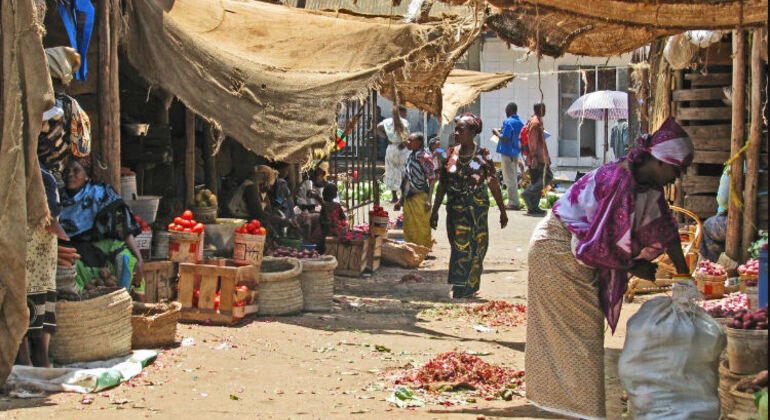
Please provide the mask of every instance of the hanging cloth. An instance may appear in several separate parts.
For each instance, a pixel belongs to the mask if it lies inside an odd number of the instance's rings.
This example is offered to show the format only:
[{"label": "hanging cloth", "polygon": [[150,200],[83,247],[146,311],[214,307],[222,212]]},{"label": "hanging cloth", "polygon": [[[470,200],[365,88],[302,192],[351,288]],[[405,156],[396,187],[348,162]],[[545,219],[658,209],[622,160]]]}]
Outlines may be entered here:
[{"label": "hanging cloth", "polygon": [[86,80],[87,70],[87,54],[93,29],[95,12],[94,8],[90,0],[63,0],[59,2],[58,9],[62,19],[72,47],[77,50],[80,55],[82,62],[80,69],[75,74],[75,80]]}]

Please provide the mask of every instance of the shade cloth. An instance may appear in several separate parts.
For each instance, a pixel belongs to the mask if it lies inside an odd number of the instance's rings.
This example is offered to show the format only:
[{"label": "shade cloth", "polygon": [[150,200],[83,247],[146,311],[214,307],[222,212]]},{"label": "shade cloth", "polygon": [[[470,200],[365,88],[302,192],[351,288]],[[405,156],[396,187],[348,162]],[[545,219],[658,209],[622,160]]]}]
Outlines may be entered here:
[{"label": "shade cloth", "polygon": [[368,18],[298,9],[255,1],[217,0],[138,0],[128,3],[125,44],[128,59],[144,78],[170,92],[196,113],[221,126],[224,132],[251,150],[271,159],[302,163],[312,157],[312,148],[325,148],[331,144],[332,129],[336,126],[335,110],[342,99],[365,97],[368,89],[395,80],[400,90],[403,81],[408,80],[403,90],[408,91],[413,83],[420,83],[420,89],[434,92],[415,102],[432,104],[436,115],[440,113],[440,88],[453,65],[478,33],[483,22],[475,16],[460,17],[428,24],[406,24],[387,18]]},{"label": "shade cloth", "polygon": [[648,44],[659,37],[676,34],[691,29],[731,29],[742,23],[747,26],[762,26],[767,22],[768,6],[767,0],[679,0],[663,1],[637,0],[600,0],[586,1],[564,0],[488,0],[493,6],[505,9],[491,15],[486,24],[503,39],[512,44],[537,50],[546,55],[557,57],[567,53],[594,56],[609,56],[627,52]]},{"label": "shade cloth", "polygon": [[38,12],[32,0],[1,0],[0,5],[0,52],[2,59],[0,91],[0,180],[0,238],[0,336],[0,385],[4,382],[9,373],[28,323],[28,314],[25,289],[26,226],[38,227],[45,223],[49,215],[40,169],[37,160],[37,141],[43,113],[54,105],[54,98],[41,38],[42,27],[37,20]]},{"label": "shade cloth", "polygon": [[453,121],[458,109],[471,103],[483,92],[493,91],[507,86],[516,76],[511,73],[490,73],[458,69],[453,69],[449,74],[442,89],[442,106],[441,121],[443,125],[448,124]]}]

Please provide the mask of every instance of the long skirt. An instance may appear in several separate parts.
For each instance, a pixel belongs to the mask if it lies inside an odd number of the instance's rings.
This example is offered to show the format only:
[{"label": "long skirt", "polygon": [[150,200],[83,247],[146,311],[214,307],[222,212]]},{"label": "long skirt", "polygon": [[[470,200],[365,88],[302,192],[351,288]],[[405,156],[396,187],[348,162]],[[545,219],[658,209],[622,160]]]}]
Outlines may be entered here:
[{"label": "long skirt", "polygon": [[57,295],[56,288],[57,253],[57,237],[50,233],[44,228],[31,228],[27,227],[27,254],[25,262],[25,276],[28,308],[30,314],[28,336],[33,337],[39,337],[44,333],[54,334],[56,326],[55,308]]},{"label": "long skirt", "polygon": [[470,297],[480,289],[480,278],[483,271],[483,263],[488,247],[489,240],[488,221],[489,203],[485,187],[480,193],[474,194],[467,192],[456,197],[450,197],[447,206],[447,217],[446,226],[451,249],[449,268],[449,283],[453,285],[453,298],[460,298]]},{"label": "long skirt", "polygon": [[408,242],[417,244],[428,248],[432,248],[432,240],[430,222],[431,209],[425,209],[425,204],[428,199],[428,193],[415,193],[404,201],[404,223],[403,228],[405,240]]},{"label": "long skirt", "polygon": [[528,399],[541,408],[563,415],[584,418],[605,418],[604,335],[604,318],[600,307],[598,283],[594,279],[595,270],[579,263],[571,251],[571,234],[555,216],[549,214],[538,226],[533,234],[528,255],[528,316],[525,355],[525,366]]},{"label": "long skirt", "polygon": [[409,152],[407,148],[400,149],[398,144],[390,144],[387,148],[385,159],[385,171],[384,182],[388,190],[396,191],[400,189],[404,170]]}]

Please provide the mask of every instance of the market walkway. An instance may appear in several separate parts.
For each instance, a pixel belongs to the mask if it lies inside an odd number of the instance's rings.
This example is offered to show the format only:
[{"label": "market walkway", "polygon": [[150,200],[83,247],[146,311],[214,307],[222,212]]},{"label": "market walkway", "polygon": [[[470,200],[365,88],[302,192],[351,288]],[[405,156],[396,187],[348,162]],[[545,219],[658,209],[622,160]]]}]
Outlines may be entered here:
[{"label": "market walkway", "polygon": [[[194,344],[166,351],[140,378],[96,396],[91,404],[81,404],[82,395],[60,394],[43,399],[19,400],[0,399],[0,418],[132,418],[202,418],[241,416],[248,418],[349,419],[447,418],[451,419],[502,418],[557,418],[536,409],[517,396],[511,401],[493,400],[446,406],[431,404],[412,410],[393,407],[385,400],[392,392],[394,374],[409,364],[420,365],[443,351],[462,350],[480,352],[485,361],[523,369],[525,326],[480,331],[460,319],[431,319],[418,315],[421,310],[432,307],[436,302],[417,302],[414,296],[403,295],[394,299],[382,297],[372,290],[368,297],[338,296],[336,308],[332,313],[258,320],[237,328],[180,325],[179,334]],[[481,298],[524,303],[526,291],[526,260],[529,237],[539,219],[524,216],[522,212],[509,212],[510,223],[503,233],[496,224],[500,214],[494,208],[490,213],[491,243],[481,290]],[[449,254],[444,230],[440,229],[437,236],[436,260],[427,261],[417,273],[427,282],[444,283]],[[640,306],[638,298],[634,305],[625,305],[618,333],[607,340],[607,363],[615,364],[624,339],[626,319]],[[607,373],[609,418],[621,418],[620,388],[615,368],[609,368]],[[384,267],[374,276],[376,280],[391,281],[405,275],[406,270]],[[374,350],[376,345],[387,347],[390,352]]]}]

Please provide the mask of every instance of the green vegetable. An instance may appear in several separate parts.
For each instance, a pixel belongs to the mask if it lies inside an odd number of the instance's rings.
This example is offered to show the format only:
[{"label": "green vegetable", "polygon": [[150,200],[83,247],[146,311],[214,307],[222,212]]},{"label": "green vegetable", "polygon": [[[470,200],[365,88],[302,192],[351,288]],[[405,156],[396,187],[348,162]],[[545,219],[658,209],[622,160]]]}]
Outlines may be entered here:
[{"label": "green vegetable", "polygon": [[748,250],[753,258],[758,258],[759,252],[762,248],[768,241],[768,232],[763,230],[758,230],[758,239],[752,243]]},{"label": "green vegetable", "polygon": [[766,388],[759,391],[754,394],[754,401],[755,405],[758,409],[759,414],[760,416],[760,420],[768,420],[768,391]]}]

